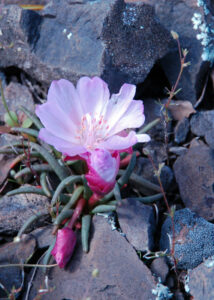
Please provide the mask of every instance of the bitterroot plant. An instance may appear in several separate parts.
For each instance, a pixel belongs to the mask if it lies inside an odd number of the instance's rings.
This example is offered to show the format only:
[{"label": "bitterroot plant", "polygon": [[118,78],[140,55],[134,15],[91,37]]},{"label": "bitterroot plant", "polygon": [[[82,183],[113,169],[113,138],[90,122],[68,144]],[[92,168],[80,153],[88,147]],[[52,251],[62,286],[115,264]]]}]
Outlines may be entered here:
[{"label": "bitterroot plant", "polygon": [[[34,193],[47,196],[50,200],[50,213],[53,224],[53,233],[56,237],[56,241],[48,249],[43,261],[42,267],[48,264],[52,255],[55,259],[59,267],[64,268],[71,258],[77,240],[76,235],[81,231],[82,246],[85,253],[90,250],[89,237],[91,221],[94,214],[115,211],[118,205],[122,200],[121,191],[128,182],[130,177],[140,185],[154,191],[154,195],[145,197],[139,197],[132,199],[147,203],[152,203],[162,198],[160,187],[132,173],[136,162],[136,157],[139,153],[131,149],[135,144],[148,142],[151,138],[145,132],[157,123],[153,121],[143,133],[136,133],[133,128],[141,128],[145,120],[143,104],[142,100],[133,100],[137,88],[133,85],[124,83],[118,94],[114,94],[110,97],[108,86],[103,80],[97,77],[92,78],[84,77],[78,81],[76,89],[72,83],[64,79],[52,83],[48,92],[47,102],[36,107],[36,114],[23,107],[19,108],[26,116],[28,126],[24,126],[14,114],[7,110],[8,130],[11,134],[22,136],[21,140],[13,142],[0,148],[0,153],[7,153],[16,155],[11,166],[11,175],[13,179],[20,187],[7,193],[7,195],[14,195],[20,193]],[[22,235],[30,225],[43,215],[38,214],[32,216],[21,228],[14,241],[19,241]],[[59,185],[54,189],[50,179],[50,174],[55,174],[55,180]],[[16,167],[21,161],[26,166],[18,171]],[[28,185],[24,185],[27,179]]]}]

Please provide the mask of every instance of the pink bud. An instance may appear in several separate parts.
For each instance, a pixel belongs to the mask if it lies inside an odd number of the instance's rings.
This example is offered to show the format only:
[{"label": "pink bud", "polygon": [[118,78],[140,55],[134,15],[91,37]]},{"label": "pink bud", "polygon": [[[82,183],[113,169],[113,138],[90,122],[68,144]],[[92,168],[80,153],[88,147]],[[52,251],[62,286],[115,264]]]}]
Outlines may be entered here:
[{"label": "pink bud", "polygon": [[76,243],[76,236],[75,232],[71,229],[67,227],[64,228],[60,230],[58,230],[56,242],[54,247],[51,253],[54,257],[56,261],[60,268],[64,268],[69,261],[73,253]]},{"label": "pink bud", "polygon": [[119,152],[115,151],[112,155],[109,151],[102,149],[96,149],[96,150],[92,152],[87,160],[87,163],[89,171],[86,177],[88,184],[92,191],[100,195],[102,195],[106,194],[113,189],[116,181],[116,176],[118,172],[119,168],[120,159]]}]

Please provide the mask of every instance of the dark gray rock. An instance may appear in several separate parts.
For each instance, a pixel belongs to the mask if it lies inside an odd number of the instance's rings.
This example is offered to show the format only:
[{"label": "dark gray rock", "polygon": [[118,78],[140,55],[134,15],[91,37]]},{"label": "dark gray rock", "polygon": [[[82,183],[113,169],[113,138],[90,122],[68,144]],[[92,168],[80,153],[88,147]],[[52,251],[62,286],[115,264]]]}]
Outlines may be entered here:
[{"label": "dark gray rock", "polygon": [[13,142],[20,141],[22,140],[22,137],[13,135],[12,134],[8,134],[4,133],[6,134],[1,134],[0,137],[0,147],[4,146],[9,145]]},{"label": "dark gray rock", "polygon": [[[178,261],[177,266],[178,269],[192,269],[198,266],[205,259],[213,255],[214,255],[214,225],[208,222],[191,211],[186,208],[176,211],[174,216],[175,234],[175,257]],[[168,250],[168,253],[170,253],[172,245],[170,241],[172,238],[172,225],[171,218],[168,217],[164,223],[162,227],[161,233],[160,246],[161,250]]]},{"label": "dark gray rock", "polygon": [[153,250],[154,244],[154,234],[156,225],[155,222],[155,217],[153,209],[151,206],[141,204],[137,201],[134,201],[130,199],[124,199],[120,205],[117,210],[118,218],[121,230],[125,235],[127,239],[133,247],[137,250],[146,251]]},{"label": "dark gray rock", "polygon": [[[29,91],[27,87],[18,83],[15,83],[11,82],[4,90],[4,94],[6,102],[8,106],[9,110],[13,111],[17,113],[20,112],[18,109],[20,105],[22,105],[27,108],[31,111],[34,111],[35,107],[34,108],[34,103],[32,95]],[[6,112],[1,99],[0,100],[0,121],[4,121],[4,115]]]},{"label": "dark gray rock", "polygon": [[[178,87],[183,89],[178,93],[177,98],[190,101],[194,104],[202,91],[204,78],[209,68],[210,64],[213,60],[213,34],[211,30],[214,26],[214,21],[212,17],[213,11],[211,1],[207,0],[200,1],[190,0],[170,0],[172,1],[164,0],[157,1],[155,0],[142,0],[143,2],[154,6],[155,12],[161,23],[167,30],[172,31],[170,30],[176,31],[179,35],[182,49],[186,48],[189,52],[187,56],[187,61],[191,61],[191,65],[185,68]],[[180,68],[180,63],[177,44],[175,40],[170,45],[170,50],[166,56],[161,61],[161,65],[171,85],[175,84]],[[200,20],[198,26],[196,26],[197,21],[196,19]],[[133,0],[126,0],[126,2],[130,2]],[[200,6],[197,4],[200,2]],[[195,16],[194,14],[200,14]]]},{"label": "dark gray rock", "polygon": [[186,154],[188,151],[188,149],[184,147],[179,146],[177,147],[171,147],[169,148],[169,152],[175,154],[175,155],[180,156]]},{"label": "dark gray rock", "polygon": [[0,21],[0,26],[2,33],[0,37],[1,48],[0,57],[0,67],[15,66],[23,70],[30,76],[47,85],[54,79],[67,78],[75,83],[82,75],[91,76],[98,75],[105,79],[110,85],[111,89],[117,91],[123,82],[138,83],[144,80],[156,61],[167,53],[170,36],[166,29],[159,24],[152,7],[143,3],[125,4],[123,0],[77,1],[55,0],[50,2],[40,14],[34,11],[24,10],[17,6],[10,5],[2,7],[2,17]]},{"label": "dark gray rock", "polygon": [[[0,154],[0,185],[4,182],[7,177],[9,172],[11,168],[11,164],[15,158],[14,155]],[[0,137],[0,147],[4,146],[9,144],[9,146],[12,142],[19,141],[23,138],[20,136],[16,136],[9,134],[1,134]]]},{"label": "dark gray rock", "polygon": [[180,144],[185,142],[188,134],[189,132],[190,127],[189,120],[186,118],[185,118],[180,121],[179,120],[174,130],[174,139],[177,144]]},{"label": "dark gray rock", "polygon": [[[34,5],[32,4],[46,5],[48,2],[48,0],[38,0],[40,1],[36,0],[22,0],[21,3],[22,4],[29,4]],[[5,3],[10,4],[15,4],[20,5],[20,0],[8,0],[6,1],[5,2]]]},{"label": "dark gray rock", "polygon": [[[149,159],[144,157],[141,157],[137,159],[137,162],[135,170],[135,171],[138,175],[143,177],[144,178],[157,185],[159,185],[157,178],[157,176],[155,176],[155,171]],[[165,191],[168,191],[172,189],[174,184],[174,175],[172,169],[168,166],[164,165],[161,170],[161,174],[160,177]],[[146,193],[147,195],[145,188],[143,187],[139,187],[139,189],[142,193]],[[156,167],[158,168],[158,164],[162,162],[158,162],[155,160]],[[136,188],[138,188],[137,186],[136,184]]]},{"label": "dark gray rock", "polygon": [[[61,269],[57,267],[51,270],[51,276],[49,276],[49,287],[55,287],[52,291],[42,296],[44,300],[49,299],[74,299],[83,299],[90,298],[94,300],[107,299],[111,300],[146,299],[156,299],[151,290],[156,286],[149,269],[141,262],[132,246],[116,231],[112,231],[110,226],[103,217],[97,216],[93,218],[93,236],[90,245],[90,250],[88,254],[83,253],[79,242],[71,261],[65,270]],[[37,291],[44,282],[44,275],[42,271],[38,270],[34,283],[28,299],[33,299],[37,295]]]},{"label": "dark gray rock", "polygon": [[44,248],[46,248],[54,242],[55,237],[56,236],[52,235],[53,230],[53,226],[51,225],[43,227],[39,228],[38,228],[32,231],[31,234],[32,235],[34,236],[37,242],[37,247],[41,249]]},{"label": "dark gray rock", "polygon": [[201,137],[205,137],[205,140],[209,146],[213,149],[214,149],[214,138],[213,134],[214,130],[214,110],[210,110],[212,111],[202,111],[197,113],[193,115],[190,122],[191,128],[192,133],[196,135]]},{"label": "dark gray rock", "polygon": [[[21,241],[17,243],[12,242],[0,247],[0,265],[5,264],[17,264],[26,263],[28,259],[32,256],[35,250],[36,244],[35,239],[31,236],[26,236],[21,239]],[[22,285],[24,279],[22,267],[7,267],[1,268],[0,277],[0,282],[6,289],[10,293],[12,290],[12,288],[17,289],[16,295],[17,297],[20,293],[19,289]],[[8,295],[3,291],[2,286],[0,286],[0,299],[8,299]]]},{"label": "dark gray rock", "polygon": [[49,200],[47,197],[35,194],[19,194],[12,196],[4,196],[0,198],[0,234],[9,235],[15,235],[24,223],[33,215],[40,213],[44,215],[43,217],[39,218],[38,222],[34,222],[36,223],[27,230],[32,230],[36,224],[37,226],[41,226],[47,223],[49,216],[48,208],[49,206]]},{"label": "dark gray rock", "polygon": [[214,274],[214,267],[213,269],[214,263],[214,257],[210,257],[212,258],[206,260],[205,262],[201,264],[196,268],[192,270],[190,270],[188,274],[189,276],[189,283],[188,285],[190,290],[190,294],[195,298],[193,299],[200,299],[213,300],[214,298],[213,278]]},{"label": "dark gray rock", "polygon": [[[161,120],[158,124],[148,131],[148,133],[153,141],[154,140],[165,143],[165,128],[163,120],[162,108],[163,106],[167,101],[167,99],[162,99],[161,102],[158,102],[157,99],[151,98],[145,98],[147,99],[143,99],[145,118],[145,122],[143,125],[143,127],[147,125],[149,123],[153,121],[158,118],[161,118]],[[172,131],[172,123],[173,122],[169,121],[168,126],[168,133]],[[169,112],[169,116],[171,117],[170,110]]]},{"label": "dark gray rock", "polygon": [[158,278],[160,278],[162,283],[165,283],[166,278],[169,272],[169,268],[166,262],[166,261],[165,257],[160,257],[155,259],[154,259],[152,263],[151,264],[151,272]]},{"label": "dark gray rock", "polygon": [[177,158],[173,166],[174,171],[176,180],[178,184],[181,197],[186,207],[190,208],[192,211],[196,212],[201,216],[208,220],[212,220],[214,217],[214,151],[206,146],[197,146],[189,149],[187,153]]}]

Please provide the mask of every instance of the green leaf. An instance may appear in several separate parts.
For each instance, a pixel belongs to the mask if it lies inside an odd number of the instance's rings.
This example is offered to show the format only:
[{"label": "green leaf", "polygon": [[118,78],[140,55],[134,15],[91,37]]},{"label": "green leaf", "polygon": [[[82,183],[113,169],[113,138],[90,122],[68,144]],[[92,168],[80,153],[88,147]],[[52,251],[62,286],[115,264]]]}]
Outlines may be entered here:
[{"label": "green leaf", "polygon": [[16,113],[12,111],[11,110],[9,115],[9,113],[5,113],[4,115],[4,119],[5,123],[9,125],[11,127],[13,127],[17,125],[18,123],[18,119]]},{"label": "green leaf", "polygon": [[24,128],[30,128],[33,123],[31,119],[29,118],[27,118],[23,121],[22,126]]}]

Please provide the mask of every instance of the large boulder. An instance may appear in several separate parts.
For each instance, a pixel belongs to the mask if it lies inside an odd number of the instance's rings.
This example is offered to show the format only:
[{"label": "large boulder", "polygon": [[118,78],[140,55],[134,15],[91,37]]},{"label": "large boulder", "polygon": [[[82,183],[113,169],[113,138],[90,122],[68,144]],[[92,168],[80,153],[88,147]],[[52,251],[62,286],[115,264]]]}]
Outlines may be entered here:
[{"label": "large boulder", "polygon": [[83,1],[53,0],[40,12],[25,10],[15,5],[5,5],[2,9],[2,17],[0,21],[1,34],[0,39],[1,46],[0,57],[0,67],[6,68],[10,66],[14,66],[24,70],[30,76],[48,86],[53,79],[67,78],[75,83],[83,75],[92,76],[97,75],[103,77],[115,92],[125,81],[131,83],[138,83],[144,80],[156,61],[166,54],[171,37],[167,31],[158,21],[152,7],[142,2],[127,4],[122,0],[96,1]]},{"label": "large boulder", "polygon": [[[158,0],[140,0],[141,3],[150,5],[154,8],[155,12],[161,23],[168,31],[172,30],[178,32],[182,49],[186,48],[189,52],[186,60],[191,62],[191,65],[185,68],[178,87],[182,89],[177,96],[179,99],[191,101],[194,104],[201,93],[206,75],[210,66],[214,59],[213,54],[214,47],[213,42],[213,33],[212,29],[214,26],[213,11],[213,4],[208,0],[199,1],[193,0]],[[166,56],[160,61],[163,69],[171,85],[175,84],[180,68],[180,63],[177,44],[175,40],[170,46],[170,49]],[[138,2],[135,0],[126,0],[126,2]]]}]

